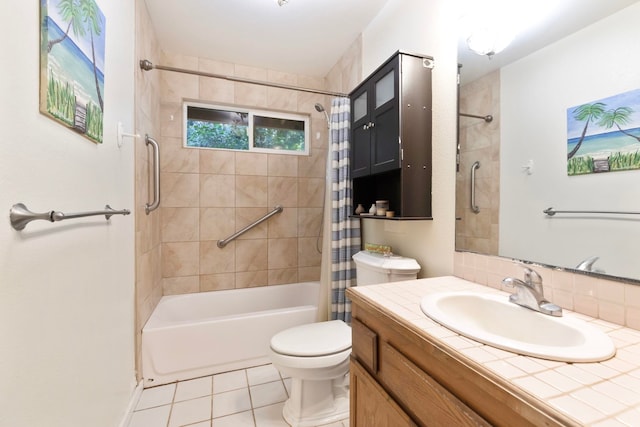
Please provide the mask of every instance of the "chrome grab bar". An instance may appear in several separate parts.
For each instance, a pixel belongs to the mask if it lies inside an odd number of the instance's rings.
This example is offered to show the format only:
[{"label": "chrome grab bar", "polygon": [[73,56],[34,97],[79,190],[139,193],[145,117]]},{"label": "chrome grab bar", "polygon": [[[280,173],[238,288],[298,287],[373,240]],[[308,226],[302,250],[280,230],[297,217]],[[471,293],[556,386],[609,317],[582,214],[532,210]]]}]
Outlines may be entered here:
[{"label": "chrome grab bar", "polygon": [[265,221],[274,215],[283,211],[283,207],[281,205],[277,205],[273,210],[237,232],[227,238],[222,240],[218,240],[217,245],[220,248],[224,248],[227,244],[256,226]]},{"label": "chrome grab bar", "polygon": [[480,167],[480,163],[481,162],[478,161],[474,162],[471,168],[471,180],[470,189],[471,197],[470,201],[472,213],[473,212],[477,214],[480,210],[479,208],[476,204],[475,189],[475,174],[476,170]]},{"label": "chrome grab bar", "polygon": [[19,231],[24,229],[28,223],[34,220],[46,220],[52,222],[91,216],[104,215],[107,220],[114,215],[129,215],[130,211],[126,209],[122,210],[114,210],[108,204],[103,211],[92,211],[66,214],[59,211],[52,211],[41,213],[35,213],[31,211],[22,203],[16,203],[10,210],[10,219],[11,225],[14,229]]},{"label": "chrome grab bar", "polygon": [[553,216],[558,213],[563,214],[563,213],[574,214],[610,214],[631,215],[640,215],[640,212],[628,211],[574,211],[566,210],[568,211],[559,210],[555,210],[551,206],[542,212],[549,216]]},{"label": "chrome grab bar", "polygon": [[145,143],[147,146],[151,144],[153,151],[153,166],[154,189],[154,193],[153,202],[145,204],[145,212],[148,216],[150,212],[151,212],[159,207],[160,201],[160,169],[159,150],[159,146],[157,142],[147,134],[145,137]]},{"label": "chrome grab bar", "polygon": [[486,116],[472,114],[464,113],[459,113],[459,116],[481,119],[488,123],[492,122],[493,120],[493,116],[491,115],[484,115]]}]

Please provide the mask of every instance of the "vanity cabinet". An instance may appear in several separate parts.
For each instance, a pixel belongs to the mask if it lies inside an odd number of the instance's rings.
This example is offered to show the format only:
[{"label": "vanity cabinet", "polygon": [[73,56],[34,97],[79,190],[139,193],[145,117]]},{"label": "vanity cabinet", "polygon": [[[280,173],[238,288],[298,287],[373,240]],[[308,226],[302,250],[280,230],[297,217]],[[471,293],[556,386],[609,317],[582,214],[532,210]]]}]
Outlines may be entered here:
[{"label": "vanity cabinet", "polygon": [[409,326],[374,303],[349,289],[347,293],[352,302],[352,352],[350,366],[350,427],[402,426],[565,426],[574,425],[564,417],[528,395],[522,393],[467,360],[458,353],[441,344],[439,340]]},{"label": "vanity cabinet", "polygon": [[397,52],[350,93],[352,118],[351,123],[351,142],[350,161],[353,183],[354,205],[369,206],[377,200],[390,200],[390,210],[395,211],[397,217],[431,217],[431,125],[432,105],[431,74],[434,62],[430,57]]}]

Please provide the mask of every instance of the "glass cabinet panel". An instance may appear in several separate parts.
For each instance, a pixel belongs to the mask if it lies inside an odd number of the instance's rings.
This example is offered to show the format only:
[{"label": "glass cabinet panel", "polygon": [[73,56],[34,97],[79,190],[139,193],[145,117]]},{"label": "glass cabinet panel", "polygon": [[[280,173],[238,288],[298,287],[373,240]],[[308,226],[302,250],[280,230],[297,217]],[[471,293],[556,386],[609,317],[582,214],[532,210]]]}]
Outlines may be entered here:
[{"label": "glass cabinet panel", "polygon": [[392,70],[379,80],[375,84],[375,108],[379,107],[390,100],[394,98],[394,71]]},{"label": "glass cabinet panel", "polygon": [[354,100],[354,110],[353,114],[354,116],[353,120],[354,122],[362,118],[367,115],[367,92],[364,92],[358,97]]}]

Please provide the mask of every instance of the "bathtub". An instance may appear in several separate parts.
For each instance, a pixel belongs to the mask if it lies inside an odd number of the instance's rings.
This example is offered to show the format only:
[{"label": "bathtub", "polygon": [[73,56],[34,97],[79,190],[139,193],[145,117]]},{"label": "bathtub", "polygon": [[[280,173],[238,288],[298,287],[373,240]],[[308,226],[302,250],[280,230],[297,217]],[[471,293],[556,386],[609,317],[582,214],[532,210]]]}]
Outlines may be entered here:
[{"label": "bathtub", "polygon": [[163,296],[142,330],[142,371],[145,387],[147,387],[269,363],[266,356],[271,336],[286,328],[317,321],[319,282],[301,283],[168,296]]}]

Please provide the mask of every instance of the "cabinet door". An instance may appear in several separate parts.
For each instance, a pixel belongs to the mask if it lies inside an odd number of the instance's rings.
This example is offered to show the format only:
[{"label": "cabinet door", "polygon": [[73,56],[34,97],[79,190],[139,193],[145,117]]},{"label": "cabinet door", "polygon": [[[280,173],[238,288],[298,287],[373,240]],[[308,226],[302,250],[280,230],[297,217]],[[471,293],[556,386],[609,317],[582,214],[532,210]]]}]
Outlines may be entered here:
[{"label": "cabinet door", "polygon": [[371,114],[371,173],[375,174],[400,168],[400,151],[399,140],[400,130],[399,123],[398,94],[399,90],[398,61],[394,60],[378,71],[371,79],[371,86],[372,98],[370,102]]},{"label": "cabinet door", "polygon": [[365,85],[351,96],[352,124],[352,136],[350,158],[352,178],[366,176],[371,174],[371,154],[370,139],[371,135],[370,126],[369,85]]},{"label": "cabinet door", "polygon": [[352,359],[350,366],[350,427],[415,427],[417,426],[409,417],[377,383],[364,369],[360,364]]},{"label": "cabinet door", "polygon": [[425,372],[387,342],[383,341],[378,345],[379,369],[377,375],[378,379],[403,406],[410,415],[422,425],[429,426],[485,427],[491,425],[428,374]]}]

